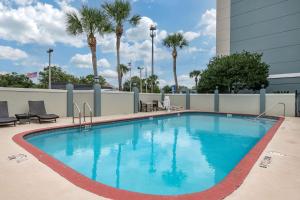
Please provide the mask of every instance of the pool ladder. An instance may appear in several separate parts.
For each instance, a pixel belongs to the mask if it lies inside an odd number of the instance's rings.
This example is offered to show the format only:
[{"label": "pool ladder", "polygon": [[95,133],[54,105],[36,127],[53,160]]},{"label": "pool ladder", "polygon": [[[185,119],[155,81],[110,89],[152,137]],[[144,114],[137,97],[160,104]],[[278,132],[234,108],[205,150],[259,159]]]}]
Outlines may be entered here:
[{"label": "pool ladder", "polygon": [[[83,103],[83,122],[86,122],[86,117],[89,117],[87,116],[86,115],[86,107],[87,107],[89,111],[90,123],[88,126],[87,124],[83,126],[82,123],[82,114],[80,109],[77,103],[75,102],[73,102],[73,108],[75,108],[77,110],[78,114],[79,124],[80,128],[84,127],[85,129],[87,128],[91,128],[93,119],[93,113],[90,105],[86,102]],[[75,118],[78,118],[75,116],[75,112],[73,112],[73,123],[75,123]]]},{"label": "pool ladder", "polygon": [[267,110],[257,116],[255,119],[258,119],[265,115],[265,114],[274,108],[275,108],[275,106],[279,105],[283,105],[283,116],[287,115],[286,114],[286,107],[285,103],[280,102],[278,103],[277,103],[273,105]]}]

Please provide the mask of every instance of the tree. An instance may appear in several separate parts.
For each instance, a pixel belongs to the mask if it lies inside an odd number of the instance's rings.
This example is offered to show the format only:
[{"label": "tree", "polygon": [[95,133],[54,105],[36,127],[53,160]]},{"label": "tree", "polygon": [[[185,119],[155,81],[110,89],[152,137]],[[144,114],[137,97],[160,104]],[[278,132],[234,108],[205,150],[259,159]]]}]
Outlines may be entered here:
[{"label": "tree", "polygon": [[121,83],[122,85],[122,80],[124,75],[129,71],[129,69],[126,65],[122,64],[120,64],[119,71],[120,69]]},{"label": "tree", "polygon": [[[90,75],[88,75],[84,77],[80,77],[79,82],[80,84],[93,85],[95,82],[94,77],[91,73]],[[105,78],[103,76],[99,75],[99,83],[102,87],[107,85],[109,83],[107,83]]]},{"label": "tree", "polygon": [[167,85],[162,88],[162,89],[164,92],[165,93],[171,93],[172,91],[172,90],[171,86]]},{"label": "tree", "polygon": [[177,93],[178,91],[178,84],[177,77],[176,66],[177,52],[177,48],[183,49],[182,48],[189,45],[188,44],[187,40],[184,38],[183,34],[179,33],[174,33],[176,34],[168,35],[163,41],[163,45],[167,47],[172,49],[173,65],[173,71],[175,83],[175,88]]},{"label": "tree", "polygon": [[268,79],[269,65],[262,61],[262,54],[243,51],[244,52],[239,53],[235,53],[229,56],[215,57],[212,58],[209,63],[206,70],[203,71],[198,87],[198,92],[212,92],[217,85],[220,92],[230,92],[233,90],[236,94],[241,90],[245,89],[252,90],[259,90],[262,85],[267,86],[268,84]]},{"label": "tree", "polygon": [[[53,83],[78,83],[79,81],[79,79],[73,75],[69,74],[61,69],[62,68],[54,66],[52,67],[51,68],[51,78]],[[47,88],[48,84],[49,71],[47,66],[42,70],[44,71],[39,72],[39,80],[40,84],[39,87],[43,88]]]},{"label": "tree", "polygon": [[115,0],[115,1],[111,3],[107,2],[102,5],[102,7],[105,11],[107,15],[110,18],[113,29],[116,35],[116,42],[117,62],[117,68],[118,78],[119,90],[122,90],[121,74],[120,65],[120,46],[121,38],[123,34],[123,27],[125,22],[129,22],[131,25],[136,26],[139,22],[141,18],[139,15],[134,15],[130,18],[130,13],[132,9],[129,1],[119,0]]},{"label": "tree", "polygon": [[[132,88],[133,87],[138,87],[136,88],[140,89],[140,85],[141,79],[137,76],[133,76],[131,79]],[[123,90],[126,91],[130,91],[130,80],[128,80],[124,83],[123,88]],[[142,83],[144,86],[144,79],[142,79]]]},{"label": "tree", "polygon": [[18,74],[15,72],[10,73],[12,74],[0,74],[0,87],[11,87],[26,88],[30,88],[34,86],[34,84],[28,77],[23,74]]},{"label": "tree", "polygon": [[160,92],[159,85],[158,76],[156,75],[153,75],[149,76],[145,81],[148,83],[146,84],[147,88],[148,91],[152,89],[153,87],[153,91],[154,93],[158,93]]},{"label": "tree", "polygon": [[92,60],[94,75],[95,82],[98,82],[97,59],[96,52],[96,47],[97,43],[96,39],[95,34],[98,33],[103,36],[103,34],[111,31],[111,26],[108,19],[105,14],[103,14],[101,10],[94,8],[88,8],[87,6],[83,6],[80,11],[80,13],[78,16],[76,12],[71,12],[67,13],[67,32],[72,35],[77,35],[86,34],[87,38],[87,43],[90,48],[92,56]]},{"label": "tree", "polygon": [[192,70],[194,71],[190,72],[189,76],[191,77],[189,78],[194,78],[195,80],[195,88],[197,88],[198,82],[199,79],[201,75],[201,71],[199,70]]}]

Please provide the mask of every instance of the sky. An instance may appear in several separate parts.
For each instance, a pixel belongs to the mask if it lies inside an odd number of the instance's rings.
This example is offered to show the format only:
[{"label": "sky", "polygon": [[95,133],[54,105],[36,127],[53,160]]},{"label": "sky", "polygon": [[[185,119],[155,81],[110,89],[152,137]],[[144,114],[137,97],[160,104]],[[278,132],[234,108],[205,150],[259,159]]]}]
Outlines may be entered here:
[{"label": "sky", "polygon": [[[189,42],[189,46],[178,51],[177,66],[178,84],[193,87],[194,80],[189,78],[189,73],[193,70],[200,70],[205,69],[209,59],[215,55],[216,9],[215,0],[130,0],[132,7],[132,14],[139,14],[141,18],[140,24],[135,27],[126,24],[124,28],[124,34],[121,41],[121,63],[126,64],[132,62],[132,76],[139,74],[137,67],[144,67],[143,76],[151,74],[151,39],[149,35],[149,27],[153,24],[157,26],[156,36],[154,40],[154,73],[159,76],[160,87],[174,84],[171,50],[162,45],[163,39],[170,33],[181,32]],[[38,72],[48,65],[48,56],[46,52],[49,47],[54,49],[52,63],[71,74],[78,76],[84,76],[93,73],[90,50],[87,45],[85,35],[77,36],[68,35],[66,31],[66,12],[78,12],[82,5],[99,8],[104,1],[98,0],[0,0],[0,74],[14,72],[22,73]],[[117,86],[115,34],[107,34],[103,36],[97,35],[97,61],[99,74],[105,77],[110,84]],[[128,73],[124,79],[130,78]]]}]

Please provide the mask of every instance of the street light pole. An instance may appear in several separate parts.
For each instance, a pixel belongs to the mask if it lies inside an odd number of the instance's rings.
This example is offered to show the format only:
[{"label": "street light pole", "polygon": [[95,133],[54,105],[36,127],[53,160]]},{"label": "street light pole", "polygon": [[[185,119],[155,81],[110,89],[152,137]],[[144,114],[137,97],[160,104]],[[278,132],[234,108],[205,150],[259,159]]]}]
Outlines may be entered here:
[{"label": "street light pole", "polygon": [[132,72],[131,62],[129,62],[128,65],[130,72],[130,93],[132,90],[132,75],[131,70]]},{"label": "street light pole", "polygon": [[48,74],[48,79],[49,77],[48,84],[48,89],[51,89],[51,52],[52,54],[54,50],[50,48],[47,50],[47,52],[49,55],[49,59]]},{"label": "street light pole", "polygon": [[[152,40],[152,50],[151,65],[151,75],[153,79],[154,71],[154,38],[156,35],[155,30],[156,32],[156,26],[152,25],[150,27],[150,36]],[[155,83],[151,82],[151,92],[153,93],[154,84]]]},{"label": "street light pole", "polygon": [[140,72],[140,91],[142,94],[142,70],[145,68],[141,67],[137,67],[137,68]]}]

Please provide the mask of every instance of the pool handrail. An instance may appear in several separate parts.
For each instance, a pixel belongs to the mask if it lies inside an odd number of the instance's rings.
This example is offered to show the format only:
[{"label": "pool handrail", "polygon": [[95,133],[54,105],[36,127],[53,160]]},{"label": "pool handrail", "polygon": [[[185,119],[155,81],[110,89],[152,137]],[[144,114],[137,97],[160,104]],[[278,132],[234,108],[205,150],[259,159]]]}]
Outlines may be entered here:
[{"label": "pool handrail", "polygon": [[93,113],[90,105],[88,104],[90,103],[84,102],[83,105],[83,118],[85,123],[86,121],[86,114],[85,116],[86,112],[86,108],[85,110],[86,106],[87,106],[90,112],[90,117],[89,115],[90,119],[90,123],[92,124]]},{"label": "pool handrail", "polygon": [[267,110],[258,115],[255,119],[258,119],[264,115],[269,111],[273,109],[275,106],[279,105],[283,105],[283,116],[287,115],[286,114],[286,107],[285,103],[281,102],[277,102],[279,103],[276,103],[273,105]]},{"label": "pool handrail", "polygon": [[[81,112],[77,103],[75,102],[73,102],[73,109],[75,107],[77,109],[78,113],[79,117],[78,115],[79,120],[79,124],[81,127]],[[73,110],[73,123],[75,123],[75,113]]]}]

